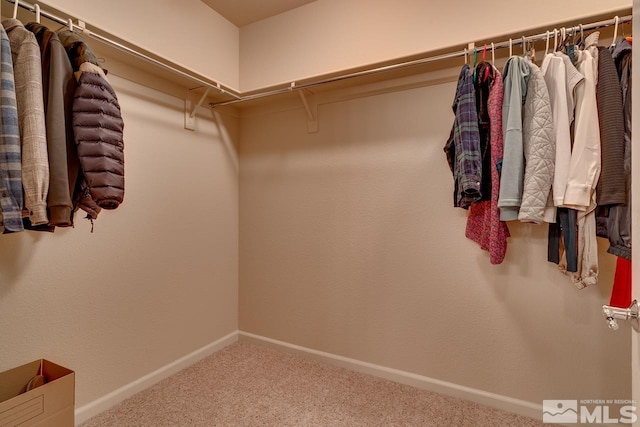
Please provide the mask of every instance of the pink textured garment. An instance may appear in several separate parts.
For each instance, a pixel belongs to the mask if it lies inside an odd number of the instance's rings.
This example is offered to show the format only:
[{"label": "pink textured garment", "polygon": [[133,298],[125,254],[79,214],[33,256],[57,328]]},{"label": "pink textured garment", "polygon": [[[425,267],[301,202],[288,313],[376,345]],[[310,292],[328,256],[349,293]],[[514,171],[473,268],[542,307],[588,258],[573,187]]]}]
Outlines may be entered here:
[{"label": "pink textured garment", "polygon": [[504,259],[507,247],[507,239],[510,235],[506,222],[500,221],[500,211],[498,205],[500,178],[497,165],[503,159],[503,137],[502,120],[503,86],[502,77],[499,71],[495,69],[495,77],[490,90],[488,101],[488,112],[490,120],[490,144],[492,191],[491,200],[474,203],[470,206],[465,236],[478,243],[482,249],[489,252],[491,264],[500,264]]}]

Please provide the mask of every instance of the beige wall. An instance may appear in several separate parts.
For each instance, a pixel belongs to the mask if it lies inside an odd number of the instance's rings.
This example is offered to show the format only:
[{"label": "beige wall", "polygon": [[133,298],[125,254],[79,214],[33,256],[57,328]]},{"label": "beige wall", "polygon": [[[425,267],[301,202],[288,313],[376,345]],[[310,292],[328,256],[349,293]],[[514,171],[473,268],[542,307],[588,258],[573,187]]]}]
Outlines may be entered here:
[{"label": "beige wall", "polygon": [[321,93],[318,111],[320,133],[307,134],[305,113],[298,104],[247,109],[243,118],[240,151],[240,329],[254,334],[540,404],[543,399],[587,399],[630,395],[630,347],[628,331],[611,332],[602,318],[601,305],[609,300],[615,258],[601,251],[600,285],[579,292],[546,258],[546,226],[513,224],[507,257],[502,265],[493,266],[477,245],[464,237],[466,212],[452,207],[452,180],[442,148],[448,136],[452,120],[451,105],[456,83],[449,83],[323,104]]},{"label": "beige wall", "polygon": [[[237,330],[237,262],[238,184],[234,147],[223,139],[209,112],[198,117],[196,133],[183,130],[183,101],[112,75],[110,79],[119,98],[125,123],[126,189],[125,202],[115,211],[102,211],[91,234],[90,223],[78,214],[75,229],[58,230],[53,234],[27,232],[0,236],[0,371],[43,356],[76,371],[76,408],[84,405]],[[237,120],[226,117],[222,125],[233,138],[237,135]]]},{"label": "beige wall", "polygon": [[[167,58],[178,64],[190,69],[232,88],[239,88],[239,29],[200,0],[47,0],[39,2],[44,9],[48,5],[57,8],[66,16],[83,19],[87,22],[136,45]],[[2,16],[11,16],[12,4],[2,1]]]},{"label": "beige wall", "polygon": [[482,3],[481,9],[464,0],[402,0],[398,2],[382,0],[319,0],[283,14],[242,27],[240,31],[240,86],[243,91],[302,79],[378,62],[457,45],[464,46],[469,42],[490,38],[502,34],[521,33],[529,28],[537,28],[614,10],[631,7],[631,0],[567,0],[563,1],[545,0],[536,2],[533,8],[529,2],[523,10],[523,2],[507,0],[494,0]]},{"label": "beige wall", "polygon": [[[602,253],[601,286],[578,292],[545,259],[545,227],[515,225],[507,259],[502,266],[490,266],[486,255],[463,236],[464,213],[451,207],[451,180],[441,148],[450,126],[453,83],[320,105],[320,134],[306,134],[305,114],[296,103],[294,108],[248,110],[242,122],[225,114],[222,133],[205,109],[199,114],[196,133],[183,130],[183,99],[172,95],[182,90],[134,73],[125,79],[111,66],[111,79],[121,102],[126,125],[127,199],[119,210],[102,214],[92,235],[89,224],[78,217],[76,228],[49,234],[26,233],[0,236],[0,370],[40,357],[49,358],[77,370],[77,406],[84,405],[237,329],[238,313],[241,330],[538,403],[542,399],[627,397],[630,347],[628,336],[607,330],[598,307],[607,300],[612,276],[613,259]],[[364,14],[361,2],[324,0],[242,29],[242,53],[238,30],[198,0],[134,1],[48,0],[49,4],[233,87],[249,89],[405,55],[542,24],[629,6],[629,2],[570,1],[553,4],[553,17],[546,7],[530,8],[514,20],[513,2],[494,3],[494,24],[486,26],[466,8],[412,2],[389,11],[385,2],[373,0]],[[235,151],[232,142],[242,133],[240,210]],[[237,293],[240,256],[240,302]],[[2,1],[3,16],[11,6]]]},{"label": "beige wall", "polygon": [[[239,130],[239,120],[223,114],[217,125],[210,111],[200,110],[194,132],[183,130],[185,89],[135,70],[124,56],[119,62],[107,57],[104,63],[120,102],[125,123],[126,187],[125,203],[114,212],[102,212],[91,234],[89,223],[78,213],[75,229],[58,230],[53,234],[22,233],[0,236],[0,371],[43,356],[76,370],[76,409],[84,406],[237,330],[238,248],[238,174],[235,144]],[[55,0],[50,5],[227,84],[238,86],[238,30],[198,0],[191,1],[188,8],[183,1],[144,2]],[[11,16],[11,4],[2,1],[2,16]],[[34,16],[21,11],[20,18],[27,23]]]}]

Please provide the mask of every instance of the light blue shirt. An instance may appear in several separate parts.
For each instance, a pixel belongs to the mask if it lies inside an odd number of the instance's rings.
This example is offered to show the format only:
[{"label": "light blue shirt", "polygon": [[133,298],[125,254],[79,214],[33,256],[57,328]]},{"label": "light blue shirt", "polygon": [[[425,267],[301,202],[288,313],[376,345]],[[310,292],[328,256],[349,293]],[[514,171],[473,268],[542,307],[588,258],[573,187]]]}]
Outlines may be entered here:
[{"label": "light blue shirt", "polygon": [[500,207],[500,221],[507,221],[517,220],[523,192],[524,164],[523,136],[522,131],[522,115],[523,105],[526,98],[528,80],[530,72],[526,59],[522,57],[512,56],[505,65],[503,76],[504,83],[503,120],[504,153],[501,174],[498,206]]},{"label": "light blue shirt", "polygon": [[21,172],[21,148],[12,58],[9,39],[4,28],[0,25],[0,106],[2,118],[1,122],[0,147],[0,207],[5,233],[23,231],[22,213],[23,201],[23,194]]}]

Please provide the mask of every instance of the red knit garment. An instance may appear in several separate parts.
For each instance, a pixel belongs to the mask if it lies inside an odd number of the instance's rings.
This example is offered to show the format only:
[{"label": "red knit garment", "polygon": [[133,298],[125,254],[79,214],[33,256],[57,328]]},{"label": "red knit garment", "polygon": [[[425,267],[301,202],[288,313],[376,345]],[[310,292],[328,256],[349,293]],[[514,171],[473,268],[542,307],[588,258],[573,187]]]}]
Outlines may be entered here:
[{"label": "red knit garment", "polygon": [[488,251],[491,264],[499,264],[503,262],[507,247],[507,239],[510,235],[506,223],[500,220],[500,211],[498,205],[500,178],[497,167],[498,162],[502,160],[504,150],[502,124],[503,84],[501,73],[495,69],[495,78],[490,90],[488,101],[488,110],[490,121],[490,142],[492,193],[491,200],[477,202],[470,205],[465,236],[479,244],[482,249]]}]

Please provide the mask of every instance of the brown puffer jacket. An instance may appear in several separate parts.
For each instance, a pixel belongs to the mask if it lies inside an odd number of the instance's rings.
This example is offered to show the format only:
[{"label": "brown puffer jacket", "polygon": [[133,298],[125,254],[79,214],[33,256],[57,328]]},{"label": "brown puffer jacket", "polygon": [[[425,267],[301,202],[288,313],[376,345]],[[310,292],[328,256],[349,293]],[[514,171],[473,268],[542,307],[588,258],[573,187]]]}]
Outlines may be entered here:
[{"label": "brown puffer jacket", "polygon": [[118,101],[115,93],[89,47],[79,36],[68,31],[60,31],[58,35],[64,46],[71,61],[78,82],[72,105],[73,112],[72,119],[74,134],[84,181],[77,186],[75,200],[90,218],[96,218],[100,208],[115,209],[121,204],[124,198],[124,153],[123,130],[124,126]]},{"label": "brown puffer jacket", "polygon": [[105,209],[115,209],[121,204],[124,198],[124,163],[123,124],[116,95],[109,83],[99,74],[86,71],[80,74],[73,102],[73,126],[81,165],[91,196],[98,206]]}]

